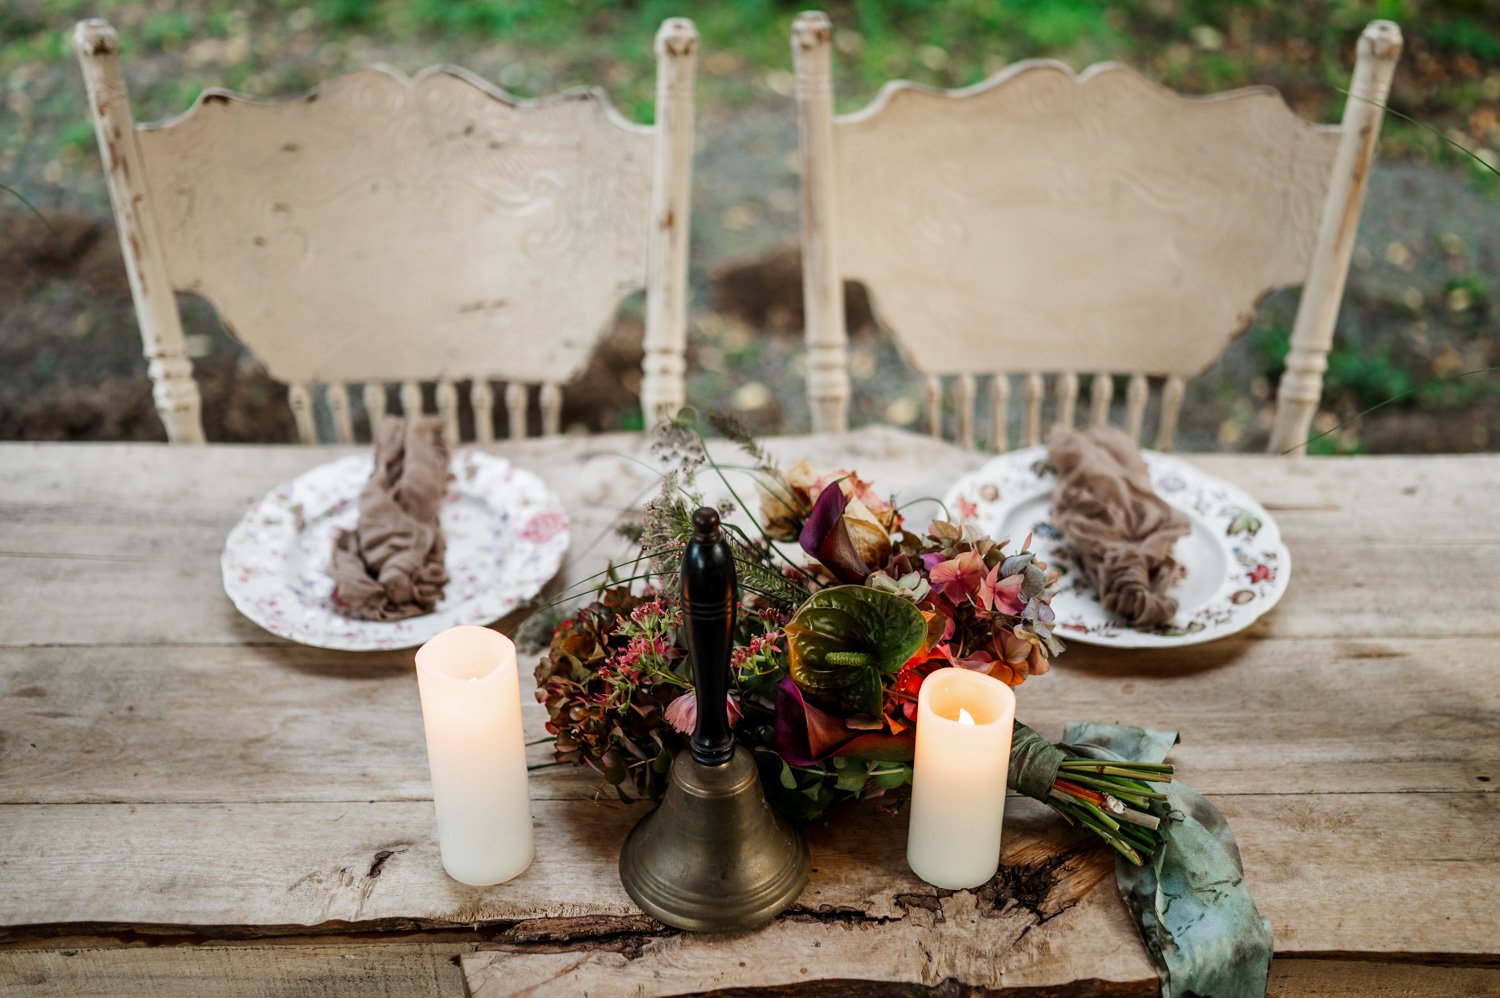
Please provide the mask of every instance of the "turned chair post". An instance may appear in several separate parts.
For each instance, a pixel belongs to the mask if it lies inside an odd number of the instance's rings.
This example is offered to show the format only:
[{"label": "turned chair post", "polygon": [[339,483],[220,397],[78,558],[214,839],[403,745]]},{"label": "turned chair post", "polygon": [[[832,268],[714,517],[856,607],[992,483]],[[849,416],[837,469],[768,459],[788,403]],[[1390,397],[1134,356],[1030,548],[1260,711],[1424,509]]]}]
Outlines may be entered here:
[{"label": "turned chair post", "polygon": [[675,17],[664,22],[656,37],[657,72],[655,145],[649,239],[648,282],[641,394],[641,406],[646,427],[675,416],[685,403],[685,365],[688,267],[694,118],[693,95],[698,36],[692,21]]},{"label": "turned chair post", "polygon": [[1321,398],[1323,379],[1347,276],[1386,101],[1403,44],[1400,28],[1390,21],[1374,21],[1365,28],[1359,39],[1355,68],[1342,121],[1342,131],[1311,264],[1296,316],[1285,370],[1279,384],[1275,420],[1268,448],[1270,452],[1306,453],[1306,440]]},{"label": "turned chair post", "polygon": [[201,420],[201,397],[194,378],[152,208],[146,190],[145,169],[119,61],[120,45],[115,29],[101,19],[79,22],[74,33],[74,45],[82,66],[109,193],[114,206],[119,239],[151,379],[155,406],[172,443],[201,444],[206,441]]},{"label": "turned chair post", "polygon": [[846,429],[850,384],[847,361],[847,336],[843,284],[839,266],[835,213],[834,109],[831,60],[832,26],[824,12],[811,11],[798,14],[792,32],[802,185],[801,233],[807,356],[807,384],[814,432],[838,432]]}]

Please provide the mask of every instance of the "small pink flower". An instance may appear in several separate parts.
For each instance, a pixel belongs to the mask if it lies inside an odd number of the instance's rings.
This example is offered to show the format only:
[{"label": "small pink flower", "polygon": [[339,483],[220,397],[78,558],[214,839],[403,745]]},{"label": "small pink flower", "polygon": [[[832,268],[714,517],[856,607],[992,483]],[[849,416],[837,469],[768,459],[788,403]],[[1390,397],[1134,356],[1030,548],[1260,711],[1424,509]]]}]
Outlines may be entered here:
[{"label": "small pink flower", "polygon": [[997,565],[980,580],[978,593],[979,601],[985,610],[1018,616],[1025,607],[1020,595],[1025,577],[1019,573],[1003,579],[997,579],[1002,565]]},{"label": "small pink flower", "polygon": [[929,583],[955,603],[972,598],[985,576],[985,567],[983,561],[977,553],[971,550],[961,553],[953,559],[941,562],[930,568]]},{"label": "small pink flower", "polygon": [[[677,731],[684,736],[691,736],[696,725],[698,704],[696,693],[689,691],[678,696],[667,707],[664,713],[665,720]],[[726,703],[729,724],[732,730],[742,716],[742,712],[733,696],[727,696]]]}]

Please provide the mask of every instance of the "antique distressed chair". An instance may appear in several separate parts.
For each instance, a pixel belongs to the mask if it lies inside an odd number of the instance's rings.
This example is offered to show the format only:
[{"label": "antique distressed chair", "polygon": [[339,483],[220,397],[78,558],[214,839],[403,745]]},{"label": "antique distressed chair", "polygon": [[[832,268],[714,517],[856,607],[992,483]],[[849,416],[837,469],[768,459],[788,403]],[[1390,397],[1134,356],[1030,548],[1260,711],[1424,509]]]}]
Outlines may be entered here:
[{"label": "antique distressed chair", "polygon": [[179,118],[138,127],[133,121],[120,68],[118,36],[104,20],[83,21],[75,32],[158,409],[172,442],[203,443],[200,395],[186,354],[173,290],[192,291],[210,300],[227,328],[288,388],[301,439],[316,440],[315,399],[323,392],[338,440],[353,439],[353,392],[369,413],[385,413],[392,385],[404,412],[421,411],[425,381],[456,440],[460,400],[457,382],[469,379],[477,440],[494,438],[494,382],[502,382],[511,436],[524,436],[532,386],[537,386],[544,433],[558,433],[562,383],[581,370],[624,297],[644,287],[647,291],[641,402],[647,420],[677,410],[684,401],[685,310],[696,32],[688,20],[670,19],[657,34],[658,77],[655,125],[646,128],[622,120],[599,89],[579,89],[532,101],[511,97],[461,69],[434,66],[409,78],[383,66],[357,70],[300,97],[265,101],[211,88]]},{"label": "antique distressed chair", "polygon": [[979,376],[991,375],[989,445],[1003,451],[1009,443],[1006,411],[1013,373],[1022,376],[1023,443],[1040,441],[1048,374],[1053,388],[1052,421],[1073,425],[1082,374],[1094,374],[1089,392],[1092,423],[1108,419],[1115,375],[1126,375],[1125,429],[1139,439],[1152,376],[1163,378],[1156,447],[1171,449],[1186,379],[1203,371],[1251,320],[1260,297],[1276,287],[1304,283],[1269,447],[1278,452],[1303,442],[1316,409],[1382,114],[1402,40],[1396,24],[1376,20],[1363,31],[1342,126],[1316,126],[1295,115],[1272,88],[1251,88],[1204,98],[1181,97],[1121,65],[1101,63],[1078,75],[1054,60],[1021,62],[969,89],[944,92],[905,82],[890,82],[864,111],[834,117],[830,62],[831,27],[824,13],[799,15],[793,29],[803,193],[802,239],[809,399],[816,431],[843,429],[850,397],[842,282],[853,278],[866,284],[875,312],[911,366],[928,378],[928,428],[941,431],[943,380],[953,381],[959,442],[973,446]]}]

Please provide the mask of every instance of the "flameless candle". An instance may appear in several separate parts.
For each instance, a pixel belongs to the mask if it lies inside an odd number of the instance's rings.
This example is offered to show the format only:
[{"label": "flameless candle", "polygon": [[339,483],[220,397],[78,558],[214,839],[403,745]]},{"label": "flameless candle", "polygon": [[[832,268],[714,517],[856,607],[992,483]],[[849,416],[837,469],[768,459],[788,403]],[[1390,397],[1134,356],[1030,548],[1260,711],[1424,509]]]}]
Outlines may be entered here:
[{"label": "flameless candle", "polygon": [[416,654],[416,666],[432,781],[442,865],[451,877],[463,883],[478,886],[498,884],[519,875],[532,862],[534,847],[515,647],[507,637],[485,627],[460,625],[430,639]]},{"label": "flameless candle", "polygon": [[912,872],[936,887],[955,890],[976,887],[988,881],[998,869],[1009,758],[1016,700],[1009,686],[987,675],[960,668],[941,668],[923,681],[919,696],[907,856]]}]

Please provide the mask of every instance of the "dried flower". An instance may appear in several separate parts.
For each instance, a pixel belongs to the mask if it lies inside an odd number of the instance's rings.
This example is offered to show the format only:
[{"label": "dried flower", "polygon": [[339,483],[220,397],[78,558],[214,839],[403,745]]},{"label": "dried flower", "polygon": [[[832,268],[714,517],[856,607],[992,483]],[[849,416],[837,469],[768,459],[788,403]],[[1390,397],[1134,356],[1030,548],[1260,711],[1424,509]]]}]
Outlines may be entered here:
[{"label": "dried flower", "polygon": [[[668,706],[664,715],[666,720],[676,731],[685,736],[691,736],[696,725],[698,709],[698,699],[695,691],[689,690],[676,698]],[[736,699],[732,695],[725,698],[729,725],[732,730],[744,715]]]}]

